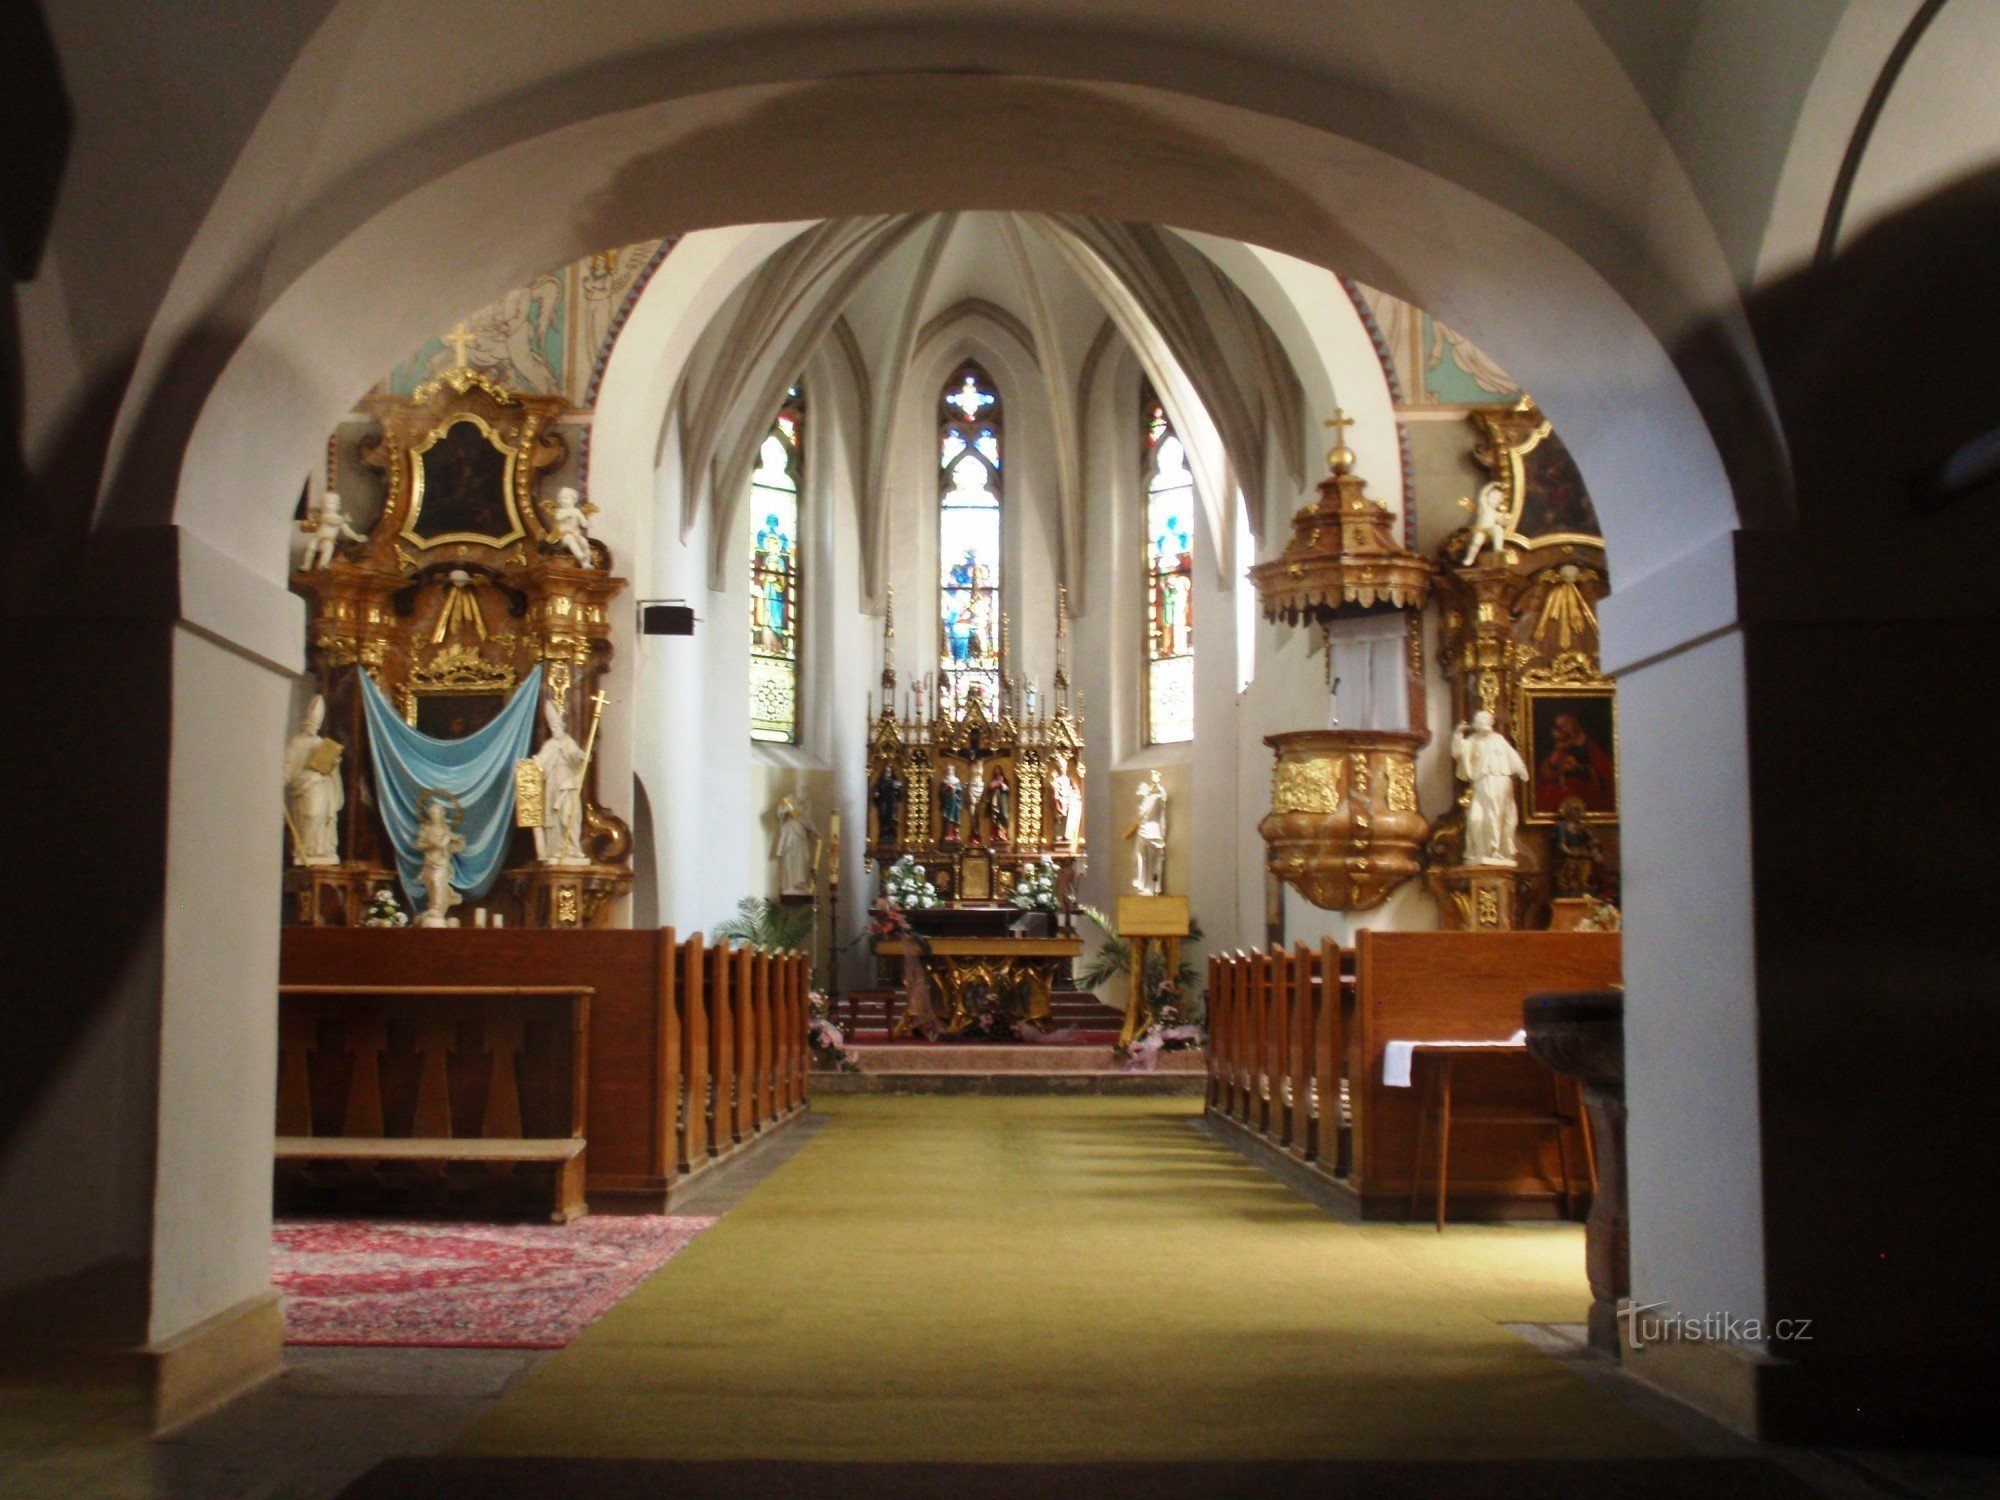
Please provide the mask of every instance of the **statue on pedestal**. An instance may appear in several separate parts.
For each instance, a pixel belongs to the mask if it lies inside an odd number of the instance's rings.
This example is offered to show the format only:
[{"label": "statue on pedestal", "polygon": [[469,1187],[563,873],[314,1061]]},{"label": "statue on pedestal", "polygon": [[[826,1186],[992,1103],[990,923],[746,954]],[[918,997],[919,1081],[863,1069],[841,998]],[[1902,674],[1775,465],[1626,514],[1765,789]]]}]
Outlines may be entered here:
[{"label": "statue on pedestal", "polygon": [[1058,757],[1050,780],[1057,841],[1073,847],[1077,840],[1082,809],[1082,798],[1080,788],[1070,773],[1067,759]]},{"label": "statue on pedestal", "polygon": [[1012,787],[1004,772],[997,769],[987,795],[988,809],[988,825],[995,843],[1008,843],[1011,839],[1012,805]]},{"label": "statue on pedestal", "polygon": [[906,793],[906,785],[893,763],[884,765],[871,790],[871,798],[877,817],[876,841],[886,844],[900,842],[901,812]]},{"label": "statue on pedestal", "polygon": [[939,811],[943,839],[948,842],[958,841],[961,836],[961,827],[964,811],[964,787],[953,766],[947,765],[939,786]]},{"label": "statue on pedestal", "polygon": [[455,925],[448,912],[462,902],[452,884],[453,857],[466,848],[466,841],[457,831],[456,821],[449,818],[443,797],[435,793],[426,794],[421,820],[414,835],[414,845],[422,855],[421,881],[426,894],[426,905],[415,921],[418,927],[442,928]]},{"label": "statue on pedestal", "polygon": [[308,519],[301,521],[301,529],[310,533],[312,538],[301,566],[306,572],[326,568],[336,557],[341,540],[359,544],[368,539],[354,530],[345,515],[341,497],[330,489],[324,494]]},{"label": "statue on pedestal", "polygon": [[1472,508],[1474,513],[1467,549],[1460,560],[1461,566],[1471,567],[1482,548],[1490,548],[1498,559],[1505,561],[1507,521],[1504,511],[1505,489],[1499,482],[1490,481],[1482,487]]},{"label": "statue on pedestal", "polygon": [[324,698],[316,694],[305,710],[300,729],[287,743],[283,764],[285,818],[292,837],[292,859],[295,864],[312,867],[338,865],[337,824],[345,799],[340,763],[344,747],[319,733],[326,714]]},{"label": "statue on pedestal", "polygon": [[595,566],[590,546],[587,515],[582,506],[576,488],[565,486],[559,490],[551,512],[550,539],[569,553],[579,566],[587,568]]},{"label": "statue on pedestal", "polygon": [[780,868],[780,891],[783,896],[809,896],[813,894],[814,846],[817,831],[801,816],[793,799],[789,795],[781,798],[776,810],[778,824],[774,854]]},{"label": "statue on pedestal", "polygon": [[1133,888],[1138,894],[1158,896],[1163,893],[1166,841],[1167,794],[1156,769],[1138,789],[1138,817],[1127,836],[1135,839],[1135,869]]},{"label": "statue on pedestal", "polygon": [[1550,837],[1554,868],[1553,893],[1559,899],[1595,896],[1597,884],[1596,872],[1603,858],[1602,846],[1585,822],[1585,808],[1581,798],[1569,797],[1561,805]]},{"label": "statue on pedestal", "polygon": [[579,866],[590,863],[582,848],[584,778],[590,752],[568,733],[560,706],[552,697],[544,704],[544,718],[549,734],[532,758],[542,773],[542,817],[533,830],[537,861],[544,865]]},{"label": "statue on pedestal", "polygon": [[1462,723],[1455,728],[1450,748],[1458,775],[1470,787],[1471,796],[1466,815],[1463,861],[1466,865],[1515,866],[1516,860],[1516,832],[1518,812],[1513,781],[1527,779],[1528,771],[1516,748],[1495,728],[1492,712],[1479,710],[1469,725]]}]

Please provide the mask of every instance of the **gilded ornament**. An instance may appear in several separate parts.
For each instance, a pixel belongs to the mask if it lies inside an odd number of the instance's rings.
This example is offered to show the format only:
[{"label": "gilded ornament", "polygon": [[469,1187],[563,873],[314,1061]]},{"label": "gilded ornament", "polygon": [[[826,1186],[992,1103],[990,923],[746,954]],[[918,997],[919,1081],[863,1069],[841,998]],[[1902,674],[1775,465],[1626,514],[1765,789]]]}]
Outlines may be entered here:
[{"label": "gilded ornament", "polygon": [[1314,760],[1281,760],[1274,766],[1271,803],[1273,812],[1331,813],[1339,808],[1344,799],[1342,784],[1343,763],[1335,759]]},{"label": "gilded ornament", "polygon": [[1386,805],[1393,811],[1412,812],[1417,809],[1414,764],[1400,761],[1391,761],[1385,766],[1386,784]]}]

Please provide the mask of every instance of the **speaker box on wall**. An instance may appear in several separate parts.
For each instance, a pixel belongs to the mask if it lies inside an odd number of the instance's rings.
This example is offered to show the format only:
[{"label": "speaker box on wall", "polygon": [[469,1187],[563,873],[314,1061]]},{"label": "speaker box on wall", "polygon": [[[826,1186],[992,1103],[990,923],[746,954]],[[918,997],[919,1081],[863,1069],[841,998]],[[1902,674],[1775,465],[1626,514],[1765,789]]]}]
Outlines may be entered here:
[{"label": "speaker box on wall", "polygon": [[640,633],[647,635],[668,635],[691,636],[694,632],[695,618],[692,606],[677,604],[643,604],[640,608]]}]

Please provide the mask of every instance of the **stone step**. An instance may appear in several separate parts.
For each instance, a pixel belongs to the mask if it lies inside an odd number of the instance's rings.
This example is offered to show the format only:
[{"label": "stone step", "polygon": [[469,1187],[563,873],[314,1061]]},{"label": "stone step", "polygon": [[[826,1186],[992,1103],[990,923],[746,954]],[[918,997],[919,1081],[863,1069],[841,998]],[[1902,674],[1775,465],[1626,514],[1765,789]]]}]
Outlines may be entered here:
[{"label": "stone step", "polygon": [[810,1088],[818,1093],[1009,1094],[1091,1093],[1198,1095],[1206,1090],[1205,1055],[1200,1049],[1161,1054],[1150,1072],[1125,1066],[1110,1045],[940,1043],[863,1041],[850,1045],[860,1071],[842,1073],[814,1071]]}]

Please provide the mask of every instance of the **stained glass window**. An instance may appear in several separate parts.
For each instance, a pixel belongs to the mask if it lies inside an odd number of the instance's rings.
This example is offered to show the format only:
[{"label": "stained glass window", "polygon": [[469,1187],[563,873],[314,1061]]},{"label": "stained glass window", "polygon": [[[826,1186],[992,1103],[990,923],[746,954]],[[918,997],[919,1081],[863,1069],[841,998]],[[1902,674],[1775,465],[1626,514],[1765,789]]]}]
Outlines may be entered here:
[{"label": "stained glass window", "polygon": [[997,700],[1001,667],[1000,614],[1001,550],[1001,403],[994,383],[977,364],[966,363],[945,383],[940,408],[939,530],[940,688],[961,704],[974,684],[980,687],[990,708]]},{"label": "stained glass window", "polygon": [[771,430],[760,448],[751,482],[752,521],[750,702],[752,740],[795,744],[798,738],[801,558],[800,537],[800,502],[803,478],[802,440],[805,405],[802,387],[792,386]]},{"label": "stained glass window", "polygon": [[1160,401],[1148,385],[1142,391],[1144,466],[1146,633],[1144,715],[1146,744],[1191,741],[1194,730],[1192,583],[1192,543],[1195,491],[1184,445],[1173,428]]}]

